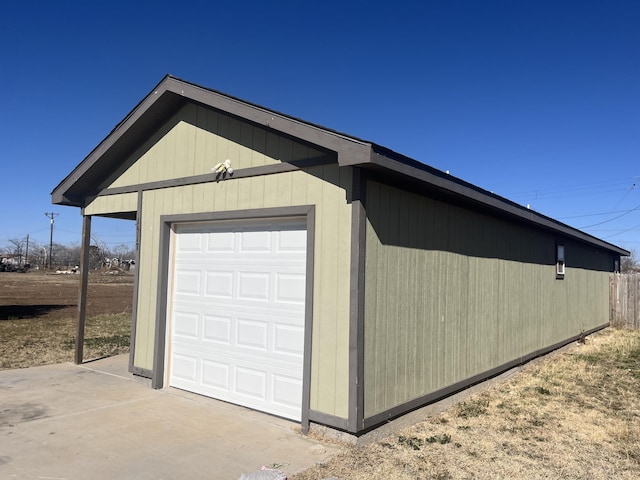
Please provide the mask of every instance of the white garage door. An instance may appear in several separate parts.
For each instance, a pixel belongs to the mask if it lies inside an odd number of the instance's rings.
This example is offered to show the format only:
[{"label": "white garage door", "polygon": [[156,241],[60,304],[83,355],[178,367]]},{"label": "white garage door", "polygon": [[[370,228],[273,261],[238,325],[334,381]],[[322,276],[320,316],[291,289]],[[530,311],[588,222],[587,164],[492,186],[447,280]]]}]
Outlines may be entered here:
[{"label": "white garage door", "polygon": [[190,224],[177,227],[175,237],[172,295],[170,307],[171,327],[169,382],[172,386],[296,420],[301,420],[304,340],[306,241],[306,223],[271,222]]}]

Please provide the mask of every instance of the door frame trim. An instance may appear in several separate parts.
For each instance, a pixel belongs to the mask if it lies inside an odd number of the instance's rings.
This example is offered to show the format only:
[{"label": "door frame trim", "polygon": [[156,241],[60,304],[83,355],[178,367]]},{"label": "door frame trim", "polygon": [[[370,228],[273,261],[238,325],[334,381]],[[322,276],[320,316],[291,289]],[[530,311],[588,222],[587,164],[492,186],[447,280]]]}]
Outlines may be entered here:
[{"label": "door frame trim", "polygon": [[160,237],[158,275],[157,279],[155,333],[153,359],[152,388],[157,389],[164,388],[166,381],[167,326],[168,291],[170,279],[172,233],[176,224],[201,222],[205,223],[230,220],[261,220],[271,218],[275,220],[285,220],[290,217],[302,217],[306,219],[307,236],[304,335],[302,410],[301,419],[302,429],[308,431],[310,421],[309,417],[310,403],[312,339],[313,323],[314,256],[315,246],[315,205],[301,205],[303,206],[282,207],[188,214],[160,215]]}]

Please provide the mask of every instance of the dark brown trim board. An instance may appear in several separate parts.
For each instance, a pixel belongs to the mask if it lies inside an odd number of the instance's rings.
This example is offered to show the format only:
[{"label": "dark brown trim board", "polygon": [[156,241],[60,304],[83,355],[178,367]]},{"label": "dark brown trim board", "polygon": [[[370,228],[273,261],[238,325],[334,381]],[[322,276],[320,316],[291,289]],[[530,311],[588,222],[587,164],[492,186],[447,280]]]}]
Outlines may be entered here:
[{"label": "dark brown trim board", "polygon": [[167,319],[167,295],[169,280],[171,233],[173,225],[181,223],[210,222],[229,220],[255,220],[271,218],[280,219],[291,217],[305,217],[307,232],[307,258],[306,279],[304,355],[303,360],[302,429],[308,431],[310,419],[310,391],[313,320],[314,255],[315,241],[315,205],[310,205],[297,206],[188,214],[164,215],[160,217],[160,244],[156,302],[156,319],[152,381],[152,388],[158,389],[164,387],[165,374],[166,341]]},{"label": "dark brown trim board", "polygon": [[139,293],[140,258],[141,233],[142,229],[142,210],[143,192],[138,193],[136,216],[136,237],[135,262],[136,262],[134,278],[134,284],[132,312],[130,344],[129,367],[129,372],[135,374],[136,367],[134,366],[136,334],[137,330],[137,317]]},{"label": "dark brown trim board", "polygon": [[137,376],[145,378],[152,379],[153,375],[153,371],[151,370],[141,368],[137,367],[133,367],[130,369],[130,373]]},{"label": "dark brown trim board", "polygon": [[228,181],[236,179],[255,177],[295,171],[310,167],[335,163],[329,156],[318,157],[300,162],[292,163],[283,163],[253,167],[235,170],[232,175],[217,175],[213,173],[185,177],[181,177],[167,180],[109,188],[95,194],[97,196],[105,196],[139,192],[141,191],[154,190],[174,187],[187,186],[220,181]]},{"label": "dark brown trim board", "polygon": [[364,299],[365,287],[366,229],[366,212],[365,205],[366,183],[366,174],[355,166],[352,170],[352,200],[351,243],[350,296],[349,331],[349,392],[348,431],[357,432],[363,428],[364,412],[364,312],[365,303]]},{"label": "dark brown trim board", "polygon": [[74,206],[81,206],[81,199],[89,195],[82,189],[98,186],[100,180],[105,178],[110,165],[119,165],[118,161],[131,152],[169,117],[187,102],[197,103],[233,116],[250,123],[264,127],[274,132],[304,141],[340,155],[345,154],[362,162],[369,156],[370,144],[351,136],[345,135],[227,95],[167,75],[160,82],[110,133],[52,192],[52,203]]},{"label": "dark brown trim board", "polygon": [[235,116],[248,121],[305,141],[336,152],[346,154],[349,158],[362,159],[368,157],[369,142],[322,127],[255,104],[250,103],[235,97],[200,86],[168,75],[161,83],[156,91],[162,93],[169,92]]},{"label": "dark brown trim board", "polygon": [[450,195],[452,199],[460,199],[526,223],[538,228],[562,234],[590,245],[623,255],[629,255],[627,251],[600,239],[497,195],[429,166],[377,146],[373,147],[386,152],[373,151],[370,161],[360,166],[370,168],[374,167],[386,171],[385,184],[403,183],[388,178],[388,174],[394,173],[414,182],[420,182],[426,188],[431,188]]},{"label": "dark brown trim board", "polygon": [[312,364],[311,360],[313,333],[313,313],[314,283],[315,273],[314,268],[315,236],[315,206],[309,206],[306,214],[307,224],[307,250],[306,273],[305,302],[305,322],[304,345],[303,373],[302,410],[301,422],[302,434],[308,434],[310,423],[309,415],[310,409],[310,397]]},{"label": "dark brown trim board", "polygon": [[348,424],[348,419],[346,419],[314,410],[309,410],[309,418],[311,422],[326,426],[342,431],[349,431]]},{"label": "dark brown trim board", "polygon": [[91,216],[83,215],[82,232],[81,257],[81,274],[79,290],[78,309],[78,315],[76,327],[75,349],[74,364],[83,364],[83,357],[85,330],[89,267],[91,228]]},{"label": "dark brown trim board", "polygon": [[157,284],[156,297],[156,322],[154,343],[153,364],[152,388],[159,389],[164,387],[165,373],[166,331],[167,319],[166,315],[167,307],[168,276],[170,259],[171,226],[173,222],[170,216],[161,216],[160,221],[160,231],[159,260]]}]

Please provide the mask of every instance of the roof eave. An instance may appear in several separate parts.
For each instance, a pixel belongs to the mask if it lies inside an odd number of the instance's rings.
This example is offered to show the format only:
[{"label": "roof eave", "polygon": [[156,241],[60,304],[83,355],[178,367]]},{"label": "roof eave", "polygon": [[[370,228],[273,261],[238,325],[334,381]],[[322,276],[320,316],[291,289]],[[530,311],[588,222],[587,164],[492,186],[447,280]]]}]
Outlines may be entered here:
[{"label": "roof eave", "polygon": [[379,168],[419,182],[432,188],[454,196],[462,200],[519,220],[543,229],[553,231],[563,235],[623,256],[629,256],[630,252],[603,240],[506,199],[451,175],[387,149],[378,145],[372,145],[370,159],[361,163],[349,162],[349,165],[365,168]]},{"label": "roof eave", "polygon": [[628,251],[538,213],[441,171],[381,146],[289,116],[189,82],[167,75],[160,82],[58,186],[51,192],[53,204],[84,207],[85,197],[92,195],[111,169],[126,156],[157,127],[186,102],[195,102],[226,113],[277,132],[337,153],[339,166],[380,169],[406,178],[454,197],[545,229],[553,231],[621,255],[630,255]]},{"label": "roof eave", "polygon": [[[327,129],[203,87],[167,75],[109,134],[51,193],[53,204],[83,206],[81,202],[74,199],[77,195],[72,191],[72,187],[84,188],[92,192],[100,173],[107,169],[109,161],[113,159],[117,160],[132,150],[127,148],[127,140],[134,146],[136,141],[146,134],[172,111],[189,101],[195,102],[226,113],[264,127],[338,153],[338,158],[360,163],[369,159],[371,143]],[[78,187],[78,182],[83,182],[82,186]]]}]

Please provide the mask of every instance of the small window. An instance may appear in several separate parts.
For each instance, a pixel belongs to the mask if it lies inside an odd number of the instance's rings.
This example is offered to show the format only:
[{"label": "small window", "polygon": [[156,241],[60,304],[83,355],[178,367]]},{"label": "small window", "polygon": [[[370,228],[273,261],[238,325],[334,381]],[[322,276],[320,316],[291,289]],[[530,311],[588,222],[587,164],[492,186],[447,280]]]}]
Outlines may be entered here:
[{"label": "small window", "polygon": [[614,273],[620,273],[620,259],[618,258],[617,257],[614,261]]},{"label": "small window", "polygon": [[556,279],[563,279],[565,274],[565,249],[564,245],[556,244]]}]

